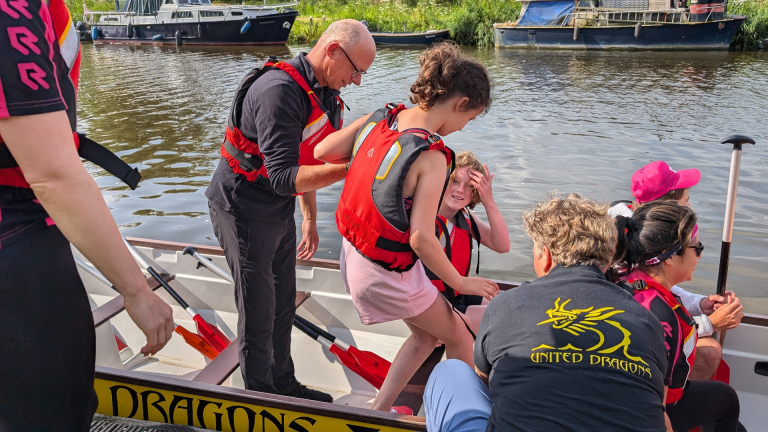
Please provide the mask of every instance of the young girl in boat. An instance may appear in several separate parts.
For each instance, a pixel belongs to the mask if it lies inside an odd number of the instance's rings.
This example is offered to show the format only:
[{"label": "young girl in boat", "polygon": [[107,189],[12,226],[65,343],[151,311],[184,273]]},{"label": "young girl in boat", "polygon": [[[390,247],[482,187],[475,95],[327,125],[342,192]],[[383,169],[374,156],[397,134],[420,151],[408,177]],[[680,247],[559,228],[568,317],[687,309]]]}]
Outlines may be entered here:
[{"label": "young girl in boat", "polygon": [[[740,301],[731,290],[726,292],[726,296],[732,296],[735,300],[729,308],[719,308],[725,298],[717,295],[706,296],[689,292],[678,286],[673,286],[671,292],[680,297],[683,305],[693,315],[697,325],[699,339],[697,343],[697,363],[690,376],[692,380],[709,380],[714,376],[721,362],[722,350],[720,345],[711,335],[715,332],[735,328],[740,322]],[[690,208],[689,190],[700,182],[701,175],[698,169],[686,169],[675,171],[662,161],[656,161],[646,165],[634,173],[631,180],[631,189],[635,202],[625,201],[613,202],[609,211],[613,216],[622,215],[630,218],[634,211],[649,203],[661,201],[674,202]]]},{"label": "young girl in boat", "polygon": [[351,159],[336,215],[337,224],[343,237],[340,261],[342,276],[363,324],[374,324],[402,319],[412,332],[399,351],[379,392],[371,406],[375,410],[389,411],[396,397],[433,350],[439,338],[445,343],[447,357],[461,360],[473,367],[473,339],[459,316],[439,293],[426,275],[422,261],[440,278],[460,293],[481,296],[489,300],[499,292],[494,282],[481,278],[463,277],[448,260],[435,234],[435,219],[452,165],[453,153],[437,134],[448,135],[463,128],[468,122],[488,110],[491,102],[489,77],[484,67],[461,53],[456,45],[442,42],[425,51],[420,58],[421,67],[418,78],[411,88],[413,108],[390,104],[327,138],[315,148],[315,157],[326,162],[343,163]]},{"label": "young girl in boat", "polygon": [[[467,150],[456,155],[456,167],[449,179],[436,220],[436,230],[440,243],[454,267],[462,276],[469,276],[470,270],[473,240],[478,244],[478,269],[479,267],[479,243],[498,253],[507,253],[510,249],[510,240],[507,226],[492,194],[492,183],[493,177],[486,166],[479,161],[476,155]],[[463,313],[473,334],[477,334],[482,316],[488,303],[487,299],[477,295],[464,295],[459,293],[426,268],[427,276],[458,312]],[[487,223],[477,217],[471,211],[479,202],[484,206],[488,219]]]},{"label": "young girl in boat", "polygon": [[[631,218],[620,216],[616,218],[618,238],[614,260],[623,268],[628,269],[628,274],[624,276],[634,290],[634,296],[637,301],[657,316],[665,330],[664,336],[668,354],[668,369],[664,379],[667,417],[674,431],[686,431],[703,424],[714,424],[714,430],[720,432],[745,431],[739,422],[739,401],[735,390],[727,384],[717,381],[693,381],[688,378],[696,357],[696,345],[697,335],[695,322],[678,297],[670,291],[674,285],[690,280],[704,248],[700,241],[696,215],[689,207],[668,201],[660,201],[641,206]],[[724,307],[734,303],[734,296],[727,296]]]}]

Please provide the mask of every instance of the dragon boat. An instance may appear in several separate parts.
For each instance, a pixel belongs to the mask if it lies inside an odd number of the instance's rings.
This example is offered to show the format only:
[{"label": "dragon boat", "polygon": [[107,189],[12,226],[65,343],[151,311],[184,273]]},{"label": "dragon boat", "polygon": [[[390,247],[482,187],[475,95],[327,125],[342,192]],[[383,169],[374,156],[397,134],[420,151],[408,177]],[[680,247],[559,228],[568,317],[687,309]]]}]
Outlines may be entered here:
[{"label": "dragon boat", "polygon": [[[417,415],[411,416],[375,411],[368,408],[376,394],[376,388],[344,365],[323,346],[295,328],[292,337],[292,354],[298,380],[305,385],[332,394],[334,404],[317,402],[245,390],[238,364],[237,316],[232,285],[185,253],[191,247],[221,268],[227,269],[222,248],[128,237],[128,242],[192,308],[233,342],[211,361],[176,334],[157,355],[145,357],[134,353],[146,340],[124,311],[122,297],[87,271],[79,269],[92,305],[97,341],[95,389],[99,399],[97,412],[104,415],[231,432],[270,431],[314,432],[319,431],[373,432],[378,431],[426,431],[422,400],[425,384],[434,366],[444,358],[444,350],[437,347],[399,396],[395,404],[409,406]],[[347,343],[391,361],[410,332],[402,321],[363,326],[341,279],[338,260],[297,260],[297,314]],[[726,380],[738,391],[741,403],[741,420],[748,430],[763,430],[768,420],[768,339],[768,316],[746,314],[739,327],[728,331],[724,343],[723,357],[729,366],[721,367],[718,378]],[[148,276],[148,284],[173,307],[175,322],[191,332],[195,332],[195,323],[154,278]],[[518,283],[498,282],[501,289],[514,289]],[[75,250],[75,257],[84,260],[83,256]]]}]

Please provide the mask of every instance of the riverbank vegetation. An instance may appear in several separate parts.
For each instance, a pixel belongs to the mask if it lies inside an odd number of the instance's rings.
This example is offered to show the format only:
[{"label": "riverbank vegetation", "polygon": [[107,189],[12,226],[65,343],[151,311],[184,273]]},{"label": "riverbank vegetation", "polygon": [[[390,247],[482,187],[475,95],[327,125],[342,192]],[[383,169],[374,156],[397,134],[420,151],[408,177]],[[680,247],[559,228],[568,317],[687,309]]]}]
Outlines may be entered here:
[{"label": "riverbank vegetation", "polygon": [[[302,0],[299,4],[300,16],[290,34],[289,43],[300,44],[312,44],[332,21],[348,18],[368,21],[371,31],[424,31],[432,29],[450,29],[452,38],[459,44],[486,47],[493,46],[493,23],[516,21],[522,4],[513,0]],[[728,13],[746,15],[747,19],[731,45],[731,50],[756,50],[760,41],[768,38],[768,0],[736,0],[729,3]],[[114,0],[85,0],[88,10],[106,11],[114,9]],[[65,0],[75,21],[82,20],[83,6],[82,0]],[[246,4],[262,4],[262,0],[247,0]],[[236,0],[223,1],[231,3],[242,3]],[[277,0],[268,0],[271,4]],[[127,0],[120,0],[121,5]]]},{"label": "riverbank vegetation", "polygon": [[522,3],[511,0],[349,0],[306,0],[300,3],[299,8],[302,18],[312,17],[312,21],[303,20],[297,21],[290,39],[297,43],[309,43],[317,39],[324,29],[322,17],[325,16],[326,25],[335,20],[348,18],[367,21],[372,31],[418,32],[433,29],[450,29],[452,38],[459,44],[468,45],[493,46],[493,23],[517,20]]},{"label": "riverbank vegetation", "polygon": [[768,0],[750,0],[733,2],[729,4],[728,11],[731,14],[745,15],[747,18],[731,44],[731,50],[757,50],[760,42],[768,38]]}]

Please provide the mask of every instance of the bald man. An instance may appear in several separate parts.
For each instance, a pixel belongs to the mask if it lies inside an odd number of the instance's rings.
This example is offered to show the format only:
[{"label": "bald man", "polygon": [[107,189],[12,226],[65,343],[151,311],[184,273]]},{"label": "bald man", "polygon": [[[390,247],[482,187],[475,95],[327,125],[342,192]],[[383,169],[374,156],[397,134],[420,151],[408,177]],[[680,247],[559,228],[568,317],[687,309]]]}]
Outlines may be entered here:
[{"label": "bald man", "polygon": [[349,84],[359,85],[376,54],[375,43],[364,25],[354,20],[342,20],[331,24],[311,51],[283,63],[272,59],[246,76],[235,94],[221,151],[222,157],[206,192],[214,232],[223,248],[234,279],[240,341],[240,366],[247,389],[327,402],[333,402],[330,395],[303,386],[296,380],[290,352],[292,325],[295,313],[296,283],[295,277],[296,251],[295,196],[298,196],[303,216],[302,240],[298,248],[298,259],[310,259],[316,251],[319,240],[316,225],[316,190],[343,179],[346,172],[344,165],[324,165],[313,157],[313,147],[326,136],[342,127],[344,105],[338,91]]}]

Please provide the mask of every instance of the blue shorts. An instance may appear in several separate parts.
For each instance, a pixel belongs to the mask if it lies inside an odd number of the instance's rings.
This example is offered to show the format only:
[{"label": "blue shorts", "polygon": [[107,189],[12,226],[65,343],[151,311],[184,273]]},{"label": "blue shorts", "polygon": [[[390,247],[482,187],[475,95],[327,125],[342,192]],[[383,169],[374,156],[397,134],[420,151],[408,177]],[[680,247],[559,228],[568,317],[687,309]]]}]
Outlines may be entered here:
[{"label": "blue shorts", "polygon": [[432,372],[426,386],[423,398],[428,432],[464,432],[485,431],[492,406],[489,390],[472,368],[460,360],[452,359],[439,363]]}]

